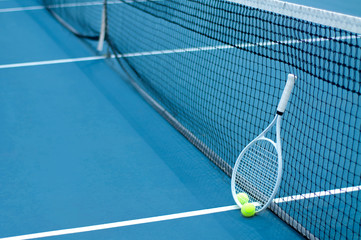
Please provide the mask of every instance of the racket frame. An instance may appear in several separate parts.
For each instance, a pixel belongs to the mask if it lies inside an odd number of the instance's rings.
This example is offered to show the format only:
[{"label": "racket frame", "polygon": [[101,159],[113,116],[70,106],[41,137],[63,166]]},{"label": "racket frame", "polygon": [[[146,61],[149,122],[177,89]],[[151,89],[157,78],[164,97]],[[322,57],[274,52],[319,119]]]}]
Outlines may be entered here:
[{"label": "racket frame", "polygon": [[[283,163],[282,158],[282,150],[280,133],[281,125],[281,120],[282,116],[277,114],[272,121],[266,129],[247,145],[242,151],[238,157],[235,165],[233,169],[238,169],[240,163],[243,156],[248,150],[251,147],[258,141],[264,140],[269,142],[275,147],[278,157],[278,170],[276,183],[272,194],[267,203],[255,212],[260,212],[267,208],[272,201],[276,194],[280,184],[282,176]],[[235,201],[241,209],[242,205],[237,198],[236,187],[236,175],[237,174],[233,173],[231,183],[232,195]],[[276,143],[272,140],[266,137],[265,138],[266,133],[270,131],[276,123]]]},{"label": "racket frame", "polygon": [[[238,157],[233,170],[231,181],[231,187],[232,195],[235,201],[240,208],[242,208],[242,204],[238,200],[236,190],[236,174],[244,154],[248,151],[248,149],[258,141],[263,140],[270,142],[275,148],[277,153],[278,160],[278,164],[277,179],[273,191],[266,204],[264,204],[261,208],[256,211],[256,213],[260,212],[267,208],[271,203],[275,196],[278,190],[281,181],[282,175],[283,164],[282,157],[282,149],[280,132],[281,126],[281,122],[282,116],[285,110],[291,93],[294,85],[295,79],[298,79],[294,74],[289,74],[286,84],[277,108],[277,112],[274,118],[267,128],[246,146],[242,151]],[[270,131],[276,123],[276,143],[272,140],[266,137],[265,138],[266,133]]]}]

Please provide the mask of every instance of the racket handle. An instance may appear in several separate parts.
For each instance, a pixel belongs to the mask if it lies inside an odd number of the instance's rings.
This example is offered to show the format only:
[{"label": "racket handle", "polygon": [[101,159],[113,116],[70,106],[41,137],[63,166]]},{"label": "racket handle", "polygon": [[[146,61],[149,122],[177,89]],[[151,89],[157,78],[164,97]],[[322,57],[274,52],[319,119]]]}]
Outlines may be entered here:
[{"label": "racket handle", "polygon": [[282,115],[283,114],[285,110],[290,96],[294,85],[295,81],[297,78],[296,76],[292,74],[288,74],[288,78],[279,103],[277,109],[277,113],[278,115]]}]

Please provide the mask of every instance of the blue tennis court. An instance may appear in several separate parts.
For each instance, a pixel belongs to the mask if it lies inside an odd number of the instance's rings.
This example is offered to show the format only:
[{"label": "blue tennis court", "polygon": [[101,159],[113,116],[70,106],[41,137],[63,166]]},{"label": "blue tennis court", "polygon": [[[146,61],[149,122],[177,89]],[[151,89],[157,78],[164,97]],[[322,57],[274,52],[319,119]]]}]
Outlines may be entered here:
[{"label": "blue tennis court", "polygon": [[[253,15],[254,6],[239,11],[239,1],[210,1],[206,4],[196,1],[132,1],[108,2],[106,35],[103,50],[97,51],[104,4],[100,1],[27,1],[0,0],[0,42],[3,46],[0,57],[0,99],[1,103],[0,147],[1,167],[0,184],[0,239],[291,239],[312,239],[357,238],[361,236],[360,161],[361,113],[360,109],[361,45],[360,34],[352,31],[358,27],[345,30],[318,28],[323,23],[315,23],[308,37],[298,35],[311,30],[309,26],[292,29],[301,22],[291,18],[286,28],[294,35],[285,35],[276,27],[271,34],[253,33],[233,40],[232,36],[255,29],[259,18]],[[274,115],[275,107],[285,82],[285,72],[294,72],[299,78],[282,126],[285,166],[280,189],[270,208],[251,218],[243,217],[232,197],[230,171],[241,150],[266,127]],[[351,1],[342,9],[329,4],[309,6],[361,17],[359,2]],[[269,15],[261,29],[283,22],[276,13]],[[80,34],[75,35],[53,16],[65,18]],[[251,17],[244,28],[236,26],[234,18],[238,21],[238,14]],[[227,14],[218,26],[213,23],[225,8]],[[320,67],[329,66],[319,70],[302,66],[314,62]],[[289,1],[308,5],[307,1]],[[207,36],[201,33],[215,28]],[[78,35],[92,36],[93,41]],[[322,53],[333,49],[331,55]],[[55,4],[66,4],[64,9]],[[294,61],[289,56],[299,56]]]}]

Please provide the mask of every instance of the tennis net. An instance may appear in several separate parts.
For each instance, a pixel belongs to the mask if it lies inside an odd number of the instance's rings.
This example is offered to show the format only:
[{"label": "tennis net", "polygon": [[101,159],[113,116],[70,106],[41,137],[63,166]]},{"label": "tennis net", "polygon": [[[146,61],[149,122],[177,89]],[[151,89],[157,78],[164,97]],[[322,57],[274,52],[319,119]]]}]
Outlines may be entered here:
[{"label": "tennis net", "polygon": [[187,0],[115,0],[109,1],[53,0],[43,0],[44,5],[71,30],[79,36],[102,40],[102,35],[119,63],[129,76],[133,85],[162,115],[229,176],[240,151],[265,128],[272,119],[288,73],[294,73],[298,78],[282,125],[283,157],[284,161],[283,176],[277,198],[270,208],[274,213],[307,238],[318,239],[361,238],[361,185],[361,19],[353,17],[273,0]]}]

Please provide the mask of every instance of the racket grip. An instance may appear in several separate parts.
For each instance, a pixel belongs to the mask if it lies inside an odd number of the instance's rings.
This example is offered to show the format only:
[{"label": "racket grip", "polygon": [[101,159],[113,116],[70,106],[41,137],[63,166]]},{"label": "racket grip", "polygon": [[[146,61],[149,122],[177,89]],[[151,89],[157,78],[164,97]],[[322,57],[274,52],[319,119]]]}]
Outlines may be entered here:
[{"label": "racket grip", "polygon": [[285,110],[290,96],[294,85],[295,81],[297,78],[296,76],[292,74],[288,74],[288,78],[279,103],[277,109],[277,113],[278,115],[282,115],[283,114]]}]

